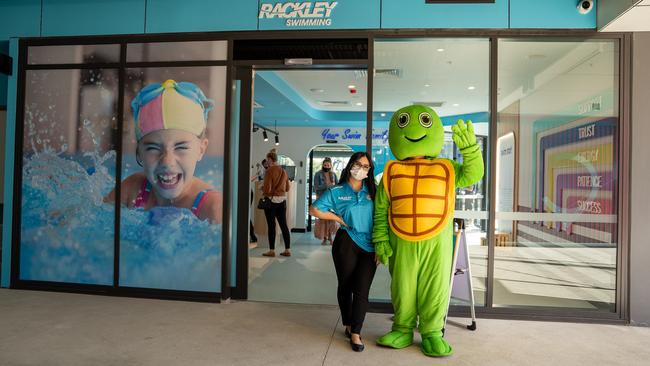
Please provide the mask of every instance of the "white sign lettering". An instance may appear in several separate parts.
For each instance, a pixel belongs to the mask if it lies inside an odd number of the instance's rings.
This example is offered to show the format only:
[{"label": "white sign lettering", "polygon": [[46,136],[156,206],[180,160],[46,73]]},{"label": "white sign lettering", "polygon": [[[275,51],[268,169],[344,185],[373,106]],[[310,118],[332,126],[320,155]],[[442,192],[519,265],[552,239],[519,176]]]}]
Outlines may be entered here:
[{"label": "white sign lettering", "polygon": [[261,3],[258,19],[272,19],[276,18],[283,19],[287,19],[285,24],[289,27],[300,26],[332,26],[332,21],[331,17],[333,9],[338,5],[338,2],[319,1],[315,2],[297,2],[275,3]]},{"label": "white sign lettering", "polygon": [[588,175],[590,176],[578,176],[578,182],[577,180],[578,186],[579,187],[587,187],[602,188],[602,176],[594,176]]},{"label": "white sign lettering", "polygon": [[595,124],[591,124],[591,125],[580,127],[578,131],[579,133],[579,139],[582,139],[592,137],[595,135]]}]

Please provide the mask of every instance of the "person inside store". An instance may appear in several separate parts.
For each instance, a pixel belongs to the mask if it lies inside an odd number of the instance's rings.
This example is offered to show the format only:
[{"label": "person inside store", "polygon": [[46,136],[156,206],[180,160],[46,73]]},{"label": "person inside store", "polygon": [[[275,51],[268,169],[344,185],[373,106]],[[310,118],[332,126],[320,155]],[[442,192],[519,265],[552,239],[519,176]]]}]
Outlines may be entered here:
[{"label": "person inside store", "polygon": [[282,167],[277,164],[278,157],[276,152],[272,150],[266,156],[266,160],[268,167],[264,176],[263,185],[263,192],[265,203],[263,208],[267,224],[269,251],[263,253],[263,256],[271,257],[275,257],[276,220],[279,225],[282,233],[285,249],[280,255],[287,257],[291,256],[290,245],[290,232],[287,223],[286,215],[287,209],[287,193],[290,188],[290,184],[288,174]]},{"label": "person inside store", "polygon": [[[317,199],[330,187],[335,185],[337,181],[337,176],[332,170],[332,162],[329,157],[325,157],[322,163],[322,167],[319,171],[315,173],[313,181],[314,192]],[[321,245],[325,245],[332,244],[332,239],[338,228],[337,222],[333,220],[317,219],[315,225],[314,233],[315,237],[322,240]]]},{"label": "person inside store", "polygon": [[365,350],[360,334],[369,304],[368,299],[371,284],[374,277],[377,265],[372,238],[374,199],[376,188],[374,178],[374,166],[368,152],[358,152],[352,155],[342,173],[338,184],[327,189],[310,207],[310,214],[320,219],[336,221],[341,227],[336,234],[332,247],[332,254],[338,282],[337,295],[345,336],[349,337],[352,350],[359,352]]}]

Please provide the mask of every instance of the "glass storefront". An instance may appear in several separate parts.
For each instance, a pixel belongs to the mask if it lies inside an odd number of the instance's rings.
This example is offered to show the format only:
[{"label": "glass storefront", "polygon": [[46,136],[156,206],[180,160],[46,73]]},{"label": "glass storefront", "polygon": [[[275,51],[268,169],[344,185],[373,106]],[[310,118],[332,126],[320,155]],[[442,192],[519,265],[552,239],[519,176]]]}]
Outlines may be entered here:
[{"label": "glass storefront", "polygon": [[[163,43],[126,45],[127,54],[122,56],[120,44],[71,46],[36,46],[27,48],[22,156],[22,188],[19,280],[214,293],[221,292],[223,198],[226,85],[226,41],[211,42]],[[138,61],[138,68],[120,62],[121,58]],[[119,223],[115,222],[117,205],[120,201]],[[157,67],[146,67],[146,62],[156,62]],[[187,64],[197,60],[204,62],[200,65]],[[184,61],[182,68],[175,65],[176,61]],[[136,111],[140,112],[137,122],[133,119]],[[218,65],[205,66],[207,60]]]},{"label": "glass storefront", "polygon": [[[373,96],[373,131],[386,131],[393,111],[412,104],[422,104],[432,107],[439,115],[444,125],[445,141],[440,156],[462,162],[462,157],[452,140],[451,126],[461,119],[467,122],[471,120],[486,162],[489,142],[489,63],[490,58],[489,39],[463,38],[428,38],[402,39],[377,39],[374,45],[375,59],[375,72]],[[465,219],[467,243],[472,267],[472,278],[476,304],[485,305],[488,257],[486,236],[487,230],[489,180],[485,179],[469,187],[457,188],[456,194],[455,218]],[[386,161],[395,159],[386,140],[373,139],[373,158],[377,165],[376,174],[382,173]],[[371,295],[382,296],[389,295],[389,284],[375,281]],[[382,266],[378,271],[387,282],[391,280],[386,267]],[[375,290],[381,287],[384,291]],[[383,297],[385,301],[391,297]]]},{"label": "glass storefront", "polygon": [[552,307],[614,312],[616,303],[618,208],[619,51],[616,43],[612,41],[501,39],[499,45],[497,149],[495,178],[496,186],[496,220],[494,270],[494,307]]},{"label": "glass storefront", "polygon": [[[370,145],[377,181],[388,160],[395,159],[387,143],[388,121],[395,110],[414,103],[431,106],[441,117],[445,130],[445,142],[440,156],[462,162],[462,156],[452,140],[451,126],[458,120],[472,120],[485,163],[485,176],[479,183],[456,190],[455,217],[464,219],[476,303],[484,312],[556,311],[583,316],[587,310],[606,318],[620,312],[621,254],[619,207],[621,104],[620,38],[551,38],[538,35],[507,37],[486,35],[401,37],[380,32],[372,36],[372,74],[361,63],[338,70],[288,70],[283,66],[253,72],[256,91],[278,89],[269,95],[301,94],[305,103],[297,106],[330,124],[308,126],[312,119],[292,119],[292,106],[286,105],[281,119],[266,114],[277,99],[251,101],[254,123],[280,133],[280,145],[251,139],[254,132],[238,131],[241,141],[249,139],[255,164],[272,148],[293,161],[295,186],[301,189],[292,209],[296,223],[307,223],[309,151],[329,143],[360,151]],[[232,41],[148,42],[138,39],[132,43],[30,46],[25,48],[21,202],[20,207],[19,280],[217,293],[222,291],[222,222],[235,231],[238,217],[214,219],[164,207],[135,208],[123,199],[121,207],[108,198],[120,183],[122,198],[135,198],[141,187],[124,187],[127,178],[143,182],[149,167],[134,127],[131,102],[147,85],[171,80],[193,83],[215,107],[207,114],[206,143],[189,176],[201,182],[212,191],[223,194],[225,176],[237,169],[251,169],[227,148],[234,142],[226,140],[227,96],[235,63],[227,58]],[[343,74],[347,79],[339,94],[346,95],[351,84],[357,97],[343,108],[339,98],[326,98],[319,87],[310,86],[309,78],[331,83]],[[370,295],[371,301],[390,301],[390,277],[385,266],[379,267]],[[312,169],[318,168],[326,152],[312,154]],[[366,141],[366,112],[372,114],[370,141]],[[154,169],[151,177],[165,181],[173,178]],[[228,212],[220,201],[211,206],[215,211]],[[250,194],[244,183],[236,183],[240,194]],[[253,68],[255,60],[242,61]],[[373,108],[367,107],[369,92]],[[255,211],[249,211],[256,226]],[[237,274],[249,268],[236,268]]]}]

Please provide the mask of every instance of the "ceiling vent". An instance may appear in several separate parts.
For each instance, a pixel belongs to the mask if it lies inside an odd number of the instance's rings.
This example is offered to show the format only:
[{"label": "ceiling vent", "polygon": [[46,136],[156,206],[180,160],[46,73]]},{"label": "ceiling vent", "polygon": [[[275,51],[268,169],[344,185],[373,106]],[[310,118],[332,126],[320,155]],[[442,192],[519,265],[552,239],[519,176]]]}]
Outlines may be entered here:
[{"label": "ceiling vent", "polygon": [[417,101],[412,101],[411,103],[414,105],[423,105],[428,106],[433,108],[437,108],[441,107],[446,103],[441,101],[435,102]]},{"label": "ceiling vent", "polygon": [[325,101],[319,100],[318,103],[319,105],[324,106],[344,106],[349,105],[349,101]]},{"label": "ceiling vent", "polygon": [[[374,77],[384,79],[401,79],[403,74],[402,69],[394,68],[376,68],[374,71]],[[368,74],[367,70],[355,70],[354,73],[355,79],[363,79],[367,78]]]}]

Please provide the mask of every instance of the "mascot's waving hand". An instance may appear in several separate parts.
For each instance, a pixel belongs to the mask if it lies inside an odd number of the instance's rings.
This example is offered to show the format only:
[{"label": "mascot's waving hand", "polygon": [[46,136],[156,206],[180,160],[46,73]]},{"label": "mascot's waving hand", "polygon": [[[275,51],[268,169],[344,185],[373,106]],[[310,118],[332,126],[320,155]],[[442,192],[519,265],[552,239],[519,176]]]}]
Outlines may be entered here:
[{"label": "mascot's waving hand", "polygon": [[385,167],[383,177],[376,193],[373,236],[377,256],[385,265],[388,261],[391,275],[391,296],[395,313],[392,331],[377,340],[378,345],[396,348],[405,348],[413,343],[413,331],[419,319],[419,328],[422,338],[422,351],[425,355],[437,357],[450,355],[454,350],[443,338],[443,329],[449,298],[453,243],[452,242],[455,189],[472,185],[482,178],[484,171],[484,164],[471,121],[466,124],[461,120],[452,127],[453,139],[463,156],[463,165],[448,159],[438,158],[444,143],[444,134],[442,122],[434,110],[426,106],[412,105],[398,110],[391,118],[389,130],[389,145],[397,160],[388,162]]}]

